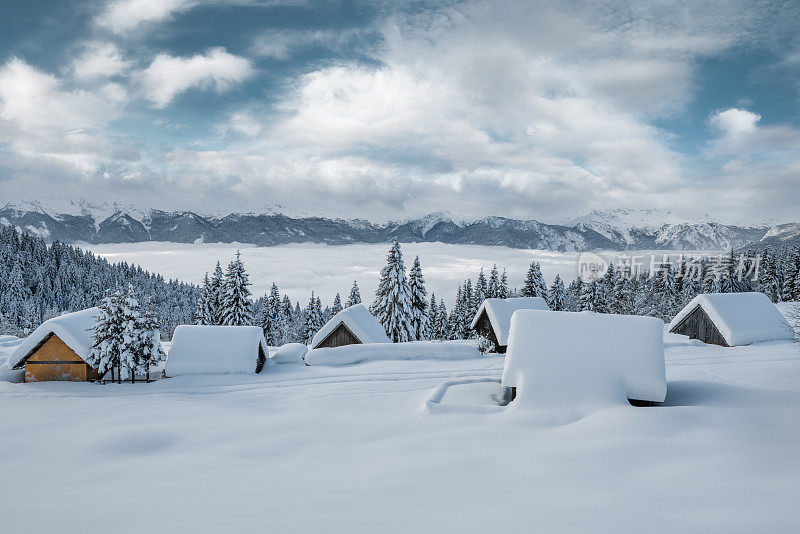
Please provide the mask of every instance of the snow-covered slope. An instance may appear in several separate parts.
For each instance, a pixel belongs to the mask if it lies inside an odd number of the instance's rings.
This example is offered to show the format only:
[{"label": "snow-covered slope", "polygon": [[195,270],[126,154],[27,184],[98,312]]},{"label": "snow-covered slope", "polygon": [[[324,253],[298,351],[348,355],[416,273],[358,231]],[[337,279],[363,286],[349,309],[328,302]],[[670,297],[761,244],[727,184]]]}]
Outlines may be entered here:
[{"label": "snow-covered slope", "polygon": [[679,216],[668,210],[645,210],[616,209],[605,211],[595,211],[570,223],[578,228],[594,230],[612,241],[623,244],[632,249],[725,250],[739,248],[763,236],[766,228],[757,226],[731,226],[709,221],[705,219],[687,219]]}]

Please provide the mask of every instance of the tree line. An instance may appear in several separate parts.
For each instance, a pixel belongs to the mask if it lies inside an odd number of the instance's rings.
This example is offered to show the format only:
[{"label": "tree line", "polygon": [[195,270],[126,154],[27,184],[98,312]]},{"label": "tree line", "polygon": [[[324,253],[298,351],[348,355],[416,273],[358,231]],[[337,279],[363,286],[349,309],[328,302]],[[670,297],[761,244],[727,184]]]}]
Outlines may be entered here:
[{"label": "tree line", "polygon": [[161,275],[149,273],[141,268],[124,262],[112,263],[87,251],[55,241],[49,245],[42,237],[19,231],[10,226],[1,226],[0,231],[0,334],[25,336],[45,320],[67,312],[76,311],[99,305],[110,291],[132,287],[142,300],[147,300],[165,339],[170,339],[176,325],[191,323],[200,288],[174,280],[165,280]]},{"label": "tree line", "polygon": [[[685,258],[660,264],[651,270],[633,271],[629,265],[613,266],[598,279],[584,283],[579,277],[566,284],[558,274],[547,285],[538,262],[531,263],[521,288],[509,287],[507,270],[492,266],[487,277],[483,270],[460,283],[450,310],[444,299],[428,294],[419,256],[407,272],[399,242],[393,242],[379,276],[378,289],[369,307],[393,341],[464,339],[474,336],[469,327],[484,298],[543,297],[552,310],[649,315],[669,320],[698,293],[762,291],[775,302],[800,299],[800,247],[774,249],[767,247],[761,254],[725,255],[708,258]],[[264,296],[253,299],[249,277],[239,252],[223,271],[220,262],[199,287],[164,278],[125,263],[113,263],[57,241],[48,246],[42,238],[4,227],[0,231],[0,333],[24,335],[47,318],[101,304],[116,291],[129,287],[154,317],[163,338],[169,340],[177,324],[226,325],[260,325],[269,344],[275,346],[290,342],[309,343],[317,331],[341,309],[363,302],[356,280],[344,301],[338,292],[330,305],[325,305],[314,290],[305,306],[281,294],[275,282]]]}]

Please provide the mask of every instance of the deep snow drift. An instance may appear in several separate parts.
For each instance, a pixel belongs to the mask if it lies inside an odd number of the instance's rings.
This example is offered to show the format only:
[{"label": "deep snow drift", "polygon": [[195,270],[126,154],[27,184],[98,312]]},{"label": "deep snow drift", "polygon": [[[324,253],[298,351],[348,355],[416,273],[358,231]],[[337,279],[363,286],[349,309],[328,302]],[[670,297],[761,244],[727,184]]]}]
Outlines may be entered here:
[{"label": "deep snow drift", "polygon": [[512,315],[508,352],[502,377],[503,386],[517,388],[517,396],[508,409],[523,409],[541,412],[566,412],[558,415],[569,417],[610,406],[627,404],[627,398],[643,401],[662,402],[667,392],[663,343],[663,322],[657,318],[583,312],[553,312],[530,310],[519,310]]},{"label": "deep snow drift", "polygon": [[440,402],[460,404],[487,404],[504,365],[500,356],[460,360],[378,361],[344,367],[277,365],[256,374],[188,375],[147,384],[100,385],[79,383],[0,384],[0,529],[4,532],[330,532],[611,532],[618,533],[799,532],[797,497],[800,493],[800,353],[793,342],[772,342],[728,349],[666,334],[668,396],[663,406],[640,408],[622,405],[596,411],[568,425],[552,425],[515,413],[419,413],[419,407],[443,381],[487,380],[452,388]]}]

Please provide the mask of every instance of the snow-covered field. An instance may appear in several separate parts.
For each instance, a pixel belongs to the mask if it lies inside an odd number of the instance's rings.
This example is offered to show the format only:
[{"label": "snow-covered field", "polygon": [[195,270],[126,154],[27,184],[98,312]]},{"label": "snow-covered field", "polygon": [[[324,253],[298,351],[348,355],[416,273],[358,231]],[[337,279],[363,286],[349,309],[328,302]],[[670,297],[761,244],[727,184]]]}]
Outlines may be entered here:
[{"label": "snow-covered field", "polygon": [[[334,246],[307,243],[270,247],[258,247],[247,244],[184,244],[160,242],[147,242],[128,244],[80,245],[112,261],[123,261],[135,263],[152,272],[157,272],[168,278],[178,278],[182,281],[200,283],[206,270],[212,271],[217,260],[225,267],[239,248],[253,284],[253,293],[258,296],[266,292],[273,281],[277,283],[282,293],[288,294],[292,300],[307,301],[313,288],[329,304],[337,291],[345,298],[354,280],[358,280],[362,296],[370,302],[377,285],[378,272],[385,263],[390,244],[359,244]],[[551,283],[557,272],[567,283],[577,277],[579,254],[473,245],[455,245],[439,243],[403,243],[402,248],[407,269],[411,267],[415,254],[420,256],[429,295],[432,290],[451,305],[458,285],[467,277],[475,278],[482,267],[488,277],[492,264],[508,269],[509,284],[520,288],[531,260],[540,262],[547,284]],[[674,251],[636,251],[637,262],[649,267],[652,255],[659,263],[665,254],[678,254]],[[602,253],[605,259],[615,262],[620,251]]]},{"label": "snow-covered field", "polygon": [[800,493],[800,352],[796,343],[774,342],[726,349],[666,334],[668,392],[665,406],[642,408],[624,406],[602,409],[561,427],[519,413],[422,412],[421,408],[437,386],[450,379],[463,382],[440,401],[484,405],[491,397],[492,382],[463,383],[464,379],[499,379],[503,357],[456,360],[378,361],[344,367],[277,365],[258,375],[185,376],[147,384],[100,385],[77,383],[0,384],[0,532],[602,532],[799,532],[797,497]]}]

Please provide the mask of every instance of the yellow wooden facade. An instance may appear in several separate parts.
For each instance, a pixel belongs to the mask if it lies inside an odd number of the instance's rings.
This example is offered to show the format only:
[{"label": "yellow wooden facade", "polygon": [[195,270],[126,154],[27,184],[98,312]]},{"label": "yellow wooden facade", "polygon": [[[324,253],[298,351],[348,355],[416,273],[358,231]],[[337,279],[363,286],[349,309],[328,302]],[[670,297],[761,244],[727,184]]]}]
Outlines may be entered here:
[{"label": "yellow wooden facade", "polygon": [[52,334],[37,348],[25,362],[25,382],[50,381],[81,381],[94,380],[98,378],[96,370],[90,366],[61,340],[58,336]]}]

